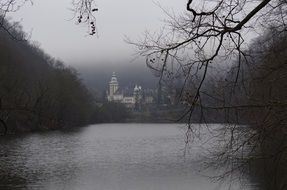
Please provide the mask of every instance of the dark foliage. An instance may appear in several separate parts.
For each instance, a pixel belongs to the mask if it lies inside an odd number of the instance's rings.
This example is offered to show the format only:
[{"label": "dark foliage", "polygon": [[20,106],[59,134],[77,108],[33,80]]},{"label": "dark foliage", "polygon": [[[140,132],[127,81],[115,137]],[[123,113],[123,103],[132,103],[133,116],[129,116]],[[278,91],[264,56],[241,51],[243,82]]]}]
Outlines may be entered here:
[{"label": "dark foliage", "polygon": [[[236,167],[232,168],[228,174],[238,170],[242,172],[250,174],[259,181],[262,189],[270,190],[271,189],[282,190],[287,188],[287,119],[287,104],[286,100],[287,92],[287,34],[276,29],[272,28],[264,35],[256,39],[245,53],[249,55],[239,69],[237,64],[231,69],[228,76],[217,84],[211,85],[209,90],[202,98],[197,110],[203,110],[195,112],[205,118],[216,116],[220,122],[228,123],[226,130],[232,134],[231,138],[226,141],[227,146],[223,149],[219,151],[221,156],[221,161],[227,163],[229,160],[233,165],[236,161]],[[246,124],[243,129],[229,128],[233,124]],[[243,152],[249,152],[238,157],[236,155]]]},{"label": "dark foliage", "polygon": [[[20,41],[14,39],[6,32],[0,29],[0,114],[1,128],[2,132],[29,131],[33,130],[56,129],[66,127],[85,125],[92,122],[107,121],[104,119],[113,120],[106,115],[111,114],[115,121],[118,121],[117,116],[123,118],[123,111],[118,115],[110,112],[117,111],[117,109],[109,108],[102,113],[101,111],[105,106],[100,109],[97,107],[93,98],[78,76],[77,72],[72,68],[65,66],[62,62],[51,57],[43,52],[39,47],[24,40]],[[20,28],[13,28],[12,35],[18,39],[25,35]],[[100,114],[106,117],[97,116],[97,114]],[[5,25],[10,25],[6,21]]]},{"label": "dark foliage", "polygon": [[100,122],[107,122],[112,123],[121,122],[125,122],[126,120],[129,116],[128,110],[127,109],[123,104],[114,102],[105,102],[99,109],[97,113],[98,113],[98,117],[97,121]]}]

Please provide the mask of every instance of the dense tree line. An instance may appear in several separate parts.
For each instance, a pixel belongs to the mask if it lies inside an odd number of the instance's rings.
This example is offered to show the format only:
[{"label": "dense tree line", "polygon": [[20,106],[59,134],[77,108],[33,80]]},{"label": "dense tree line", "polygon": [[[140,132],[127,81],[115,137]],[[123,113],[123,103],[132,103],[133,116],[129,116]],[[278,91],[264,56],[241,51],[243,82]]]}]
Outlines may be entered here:
[{"label": "dense tree line", "polygon": [[[272,28],[262,36],[256,39],[247,53],[250,55],[242,67],[239,72],[240,78],[234,91],[235,94],[230,107],[238,116],[247,123],[250,129],[247,135],[249,137],[245,142],[249,144],[250,154],[246,159],[249,164],[258,166],[257,169],[262,185],[261,189],[275,189],[282,190],[287,188],[287,126],[287,104],[286,100],[287,92],[287,34],[276,28]],[[236,75],[234,73],[233,80]]]},{"label": "dense tree line", "polygon": [[218,176],[221,180],[238,172],[250,175],[258,180],[260,185],[260,189],[275,189],[282,190],[287,188],[287,126],[287,104],[286,100],[287,92],[287,34],[276,28],[271,28],[263,35],[255,39],[248,50],[244,51],[247,56],[240,66],[238,66],[238,60],[233,61],[233,67],[226,72],[226,76],[220,76],[216,78],[208,76],[205,85],[202,86],[200,98],[195,107],[192,119],[194,121],[206,123],[226,123],[222,130],[224,135],[222,141],[226,141],[218,147],[212,153],[210,166],[215,167],[230,165],[230,167]]},{"label": "dense tree line", "polygon": [[92,118],[96,119],[97,122],[104,123],[111,123],[126,122],[126,118],[127,120],[131,116],[128,109],[126,108],[124,104],[115,102],[109,102],[105,101],[94,113],[94,117]]},{"label": "dense tree line", "polygon": [[[113,107],[109,105],[96,106],[94,98],[83,84],[78,75],[77,71],[70,67],[65,66],[62,62],[51,57],[44,52],[36,45],[25,40],[21,40],[25,35],[21,28],[13,26],[13,38],[6,32],[0,29],[0,110],[1,132],[26,131],[45,129],[54,129],[66,127],[85,125],[90,123],[115,121],[119,120],[124,120],[125,115],[120,111],[113,113]],[[12,25],[7,22],[5,22],[6,28]],[[126,109],[123,107],[117,107],[117,109]],[[111,115],[112,119],[105,115]]]}]

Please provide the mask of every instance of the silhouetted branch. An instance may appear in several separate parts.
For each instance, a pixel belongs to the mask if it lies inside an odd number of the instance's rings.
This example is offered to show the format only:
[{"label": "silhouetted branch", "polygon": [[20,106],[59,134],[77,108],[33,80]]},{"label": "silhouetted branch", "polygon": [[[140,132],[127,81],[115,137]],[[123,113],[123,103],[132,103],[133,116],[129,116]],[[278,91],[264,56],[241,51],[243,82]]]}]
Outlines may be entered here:
[{"label": "silhouetted branch", "polygon": [[[257,67],[262,57],[267,57],[268,51],[272,51],[272,48],[262,48],[262,52],[258,53],[259,59],[255,55],[253,46],[248,50],[248,42],[245,32],[273,27],[277,36],[286,30],[287,1],[283,0],[264,0],[258,1],[234,0],[222,1],[224,0],[204,1],[188,0],[186,4],[186,14],[175,16],[164,11],[168,16],[167,25],[159,33],[152,33],[146,32],[142,40],[137,41],[127,40],[127,42],[138,47],[138,55],[146,56],[146,63],[161,80],[169,81],[178,77],[183,77],[184,81],[181,90],[182,101],[187,107],[179,119],[187,119],[186,142],[190,141],[192,134],[196,131],[193,126],[192,117],[199,113],[201,119],[206,120],[205,112],[212,110],[224,115],[227,125],[223,127],[221,139],[224,143],[218,143],[221,147],[215,147],[212,153],[214,155],[209,163],[217,167],[224,166],[229,162],[233,166],[224,172],[220,177],[230,176],[235,171],[242,170],[247,163],[252,160],[251,155],[258,152],[262,147],[271,142],[274,134],[278,135],[286,124],[286,103],[279,94],[283,92],[284,83],[275,89],[272,84],[286,79],[286,74],[274,75],[281,69],[285,68],[284,64],[272,65],[273,68],[265,72],[267,63],[263,68]],[[215,70],[214,67],[221,67],[215,64],[220,62],[224,65],[231,64],[232,68],[229,73],[225,70],[227,76],[221,75],[229,79],[220,82],[214,81],[214,93],[206,83]],[[266,94],[265,89],[260,93],[256,91],[258,84],[263,81],[258,77],[270,77],[266,80],[269,92],[269,99],[265,99]],[[238,124],[243,121],[253,127],[241,128]],[[265,62],[273,63],[274,58]],[[210,104],[206,99],[212,99]],[[280,55],[287,52],[282,51]],[[234,67],[235,59],[237,63]],[[265,70],[260,72],[261,68]]]},{"label": "silhouetted branch", "polygon": [[89,33],[90,35],[94,35],[97,33],[96,26],[96,19],[94,15],[93,16],[94,12],[98,11],[98,9],[95,4],[95,1],[93,0],[73,0],[72,4],[73,4],[74,7],[73,10],[75,12],[76,20],[77,18],[77,23],[79,24],[83,23],[88,25],[89,27]]},{"label": "silhouetted branch", "polygon": [[[96,25],[96,18],[94,14],[98,9],[95,4],[95,0],[73,0],[72,2],[74,14],[78,24],[84,24],[88,26],[89,34],[94,36],[97,32]],[[1,0],[0,3],[0,30],[2,29],[3,30],[9,34],[14,40],[26,40],[26,36],[22,36],[20,37],[15,34],[15,28],[20,24],[18,23],[13,24],[15,25],[8,24],[6,20],[7,19],[7,15],[15,12],[19,10],[25,3],[29,2],[33,5],[33,0]]]}]

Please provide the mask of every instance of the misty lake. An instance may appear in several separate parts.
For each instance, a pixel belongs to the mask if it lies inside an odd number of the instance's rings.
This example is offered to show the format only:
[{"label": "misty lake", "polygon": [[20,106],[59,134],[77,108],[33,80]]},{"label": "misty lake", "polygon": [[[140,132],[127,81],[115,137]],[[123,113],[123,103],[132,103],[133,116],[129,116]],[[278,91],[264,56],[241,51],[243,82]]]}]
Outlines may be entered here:
[{"label": "misty lake", "polygon": [[[197,160],[201,148],[194,146],[189,151],[185,152],[185,136],[186,128],[180,124],[100,124],[64,132],[56,131],[52,132],[28,134],[15,137],[1,137],[0,144],[0,190],[7,190],[29,189],[42,190],[223,190],[229,188],[229,184],[214,183],[200,172],[200,167]],[[239,184],[235,181],[230,189],[238,189]],[[216,170],[210,172],[216,175]],[[248,190],[252,187],[244,187]]]}]

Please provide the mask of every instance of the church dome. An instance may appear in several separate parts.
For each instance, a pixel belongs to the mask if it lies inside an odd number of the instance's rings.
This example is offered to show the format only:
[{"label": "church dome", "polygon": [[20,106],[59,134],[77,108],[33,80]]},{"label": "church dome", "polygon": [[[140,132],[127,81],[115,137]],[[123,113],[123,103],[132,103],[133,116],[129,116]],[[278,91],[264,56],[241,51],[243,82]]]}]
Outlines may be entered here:
[{"label": "church dome", "polygon": [[110,83],[118,84],[116,83],[118,83],[117,78],[115,72],[113,72]]}]

